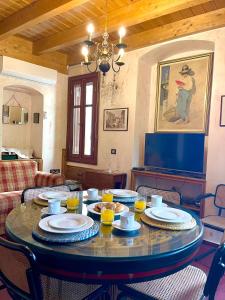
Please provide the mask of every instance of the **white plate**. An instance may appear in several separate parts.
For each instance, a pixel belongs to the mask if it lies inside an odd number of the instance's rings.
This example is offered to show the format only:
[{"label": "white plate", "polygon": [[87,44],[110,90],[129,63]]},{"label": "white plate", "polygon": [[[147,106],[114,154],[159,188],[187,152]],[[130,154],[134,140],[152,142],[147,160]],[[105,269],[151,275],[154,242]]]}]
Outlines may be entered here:
[{"label": "white plate", "polygon": [[184,222],[186,222],[191,221],[192,217],[190,214],[182,210],[173,208],[158,208],[154,207],[156,208],[152,209],[151,213],[155,216],[162,219],[174,221],[175,220],[180,220]]},{"label": "white plate", "polygon": [[113,222],[112,225],[114,228],[124,231],[130,231],[139,230],[141,228],[141,224],[136,221],[134,221],[134,225],[133,227],[128,229],[127,227],[126,229],[121,227],[120,224],[120,220],[117,220]]},{"label": "white plate", "polygon": [[[93,203],[87,206],[87,210],[92,213],[99,215],[101,215],[101,213],[94,210],[95,205],[99,203],[109,203],[107,202],[96,202],[98,203]],[[129,211],[129,207],[128,207],[124,205],[123,204],[124,208],[121,212],[117,213],[115,213],[115,216],[123,214],[124,212],[128,212]]]},{"label": "white plate", "polygon": [[[154,208],[150,208],[146,209],[144,213],[149,217],[158,221],[168,223],[184,223],[189,222],[192,218],[193,217],[189,214],[181,210],[182,213],[185,213],[186,216],[183,215],[182,219],[181,217],[180,217],[176,219],[172,219],[172,220],[170,219],[160,218],[153,214],[152,211],[153,210],[157,208],[155,206]],[[162,208],[159,210],[163,210],[168,208]]]},{"label": "white plate", "polygon": [[45,192],[38,195],[39,198],[46,201],[53,199],[56,199],[65,200],[69,197],[70,193],[69,192],[65,192],[55,191],[56,192],[48,191],[50,192]]},{"label": "white plate", "polygon": [[48,211],[48,207],[45,207],[41,209],[41,212],[45,214],[54,215],[66,213],[65,212],[68,210],[64,207],[60,207],[60,212],[58,213],[51,214],[53,213],[50,214]]},{"label": "white plate", "polygon": [[85,216],[77,214],[64,214],[66,215],[61,215],[54,218],[48,221],[48,224],[52,227],[56,229],[63,229],[67,230],[79,228],[84,226],[87,222]]},{"label": "white plate", "polygon": [[[86,218],[87,222],[85,225],[79,228],[67,230],[59,229],[52,228],[48,223],[50,219],[57,217],[54,215],[47,217],[40,220],[39,222],[39,226],[42,230],[53,233],[71,233],[80,232],[90,228],[94,223],[93,219],[87,216],[83,216]],[[65,215],[75,215],[73,214],[69,214],[69,213]]]},{"label": "white plate", "polygon": [[[151,203],[151,201],[149,202],[147,202],[147,206],[149,207],[153,207]],[[168,205],[166,203],[162,203],[162,207],[167,207]],[[157,208],[161,208],[159,207],[157,207]],[[155,207],[155,208],[156,208],[156,207]]]},{"label": "white plate", "polygon": [[114,197],[137,197],[138,195],[138,193],[134,191],[130,190],[120,189],[110,189],[106,191],[106,193],[110,193],[113,194]]},{"label": "white plate", "polygon": [[84,196],[83,195],[84,200],[89,201],[98,201],[102,199],[102,196],[99,195],[96,199],[91,199],[93,198],[89,199],[88,196],[88,195]]}]

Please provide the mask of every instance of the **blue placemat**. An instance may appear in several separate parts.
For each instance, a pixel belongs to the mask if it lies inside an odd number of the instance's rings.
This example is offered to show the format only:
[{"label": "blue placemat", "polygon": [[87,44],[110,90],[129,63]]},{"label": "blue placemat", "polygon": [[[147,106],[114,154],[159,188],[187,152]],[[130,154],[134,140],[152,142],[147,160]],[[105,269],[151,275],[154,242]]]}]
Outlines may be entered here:
[{"label": "blue placemat", "polygon": [[113,200],[114,202],[127,203],[134,203],[137,198],[136,196],[134,197],[116,197],[114,196]]},{"label": "blue placemat", "polygon": [[59,244],[66,243],[77,242],[85,240],[90,238],[94,236],[98,233],[99,229],[99,225],[96,221],[90,228],[85,230],[81,232],[71,233],[61,234],[53,233],[49,233],[44,231],[37,226],[32,232],[32,236],[36,239],[40,241],[40,240],[45,242],[54,243],[61,243]]}]

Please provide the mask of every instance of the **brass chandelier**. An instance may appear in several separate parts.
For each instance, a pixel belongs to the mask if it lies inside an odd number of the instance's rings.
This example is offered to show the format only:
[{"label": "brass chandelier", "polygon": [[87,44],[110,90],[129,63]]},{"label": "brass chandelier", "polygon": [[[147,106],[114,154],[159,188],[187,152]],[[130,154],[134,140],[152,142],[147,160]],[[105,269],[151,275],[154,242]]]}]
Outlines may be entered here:
[{"label": "brass chandelier", "polygon": [[[122,40],[126,33],[126,29],[122,26],[119,30],[119,42],[116,44],[110,42],[109,35],[107,31],[107,15],[106,18],[105,30],[102,36],[102,42],[93,41],[92,36],[93,38],[94,28],[93,24],[89,24],[87,27],[88,39],[84,41],[84,45],[81,51],[84,57],[84,61],[81,62],[81,64],[86,66],[89,72],[95,72],[99,70],[103,73],[104,77],[111,67],[115,73],[119,72],[120,68],[125,64],[122,60],[124,55],[125,51],[124,51],[127,46]],[[93,63],[95,66],[92,70],[90,67]]]}]

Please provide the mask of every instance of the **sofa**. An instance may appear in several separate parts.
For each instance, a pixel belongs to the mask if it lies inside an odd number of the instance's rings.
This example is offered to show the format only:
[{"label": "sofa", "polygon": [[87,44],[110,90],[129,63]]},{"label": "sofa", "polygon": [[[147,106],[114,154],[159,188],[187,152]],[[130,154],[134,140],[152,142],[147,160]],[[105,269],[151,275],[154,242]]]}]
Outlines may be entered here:
[{"label": "sofa", "polygon": [[31,160],[19,161],[15,160],[9,161],[5,161],[1,160],[0,163],[0,235],[5,233],[5,222],[6,218],[10,211],[20,203],[21,203],[21,195],[24,189],[34,187],[39,187],[60,185],[64,183],[64,177],[60,174],[54,174],[42,172],[37,171],[37,162]]}]

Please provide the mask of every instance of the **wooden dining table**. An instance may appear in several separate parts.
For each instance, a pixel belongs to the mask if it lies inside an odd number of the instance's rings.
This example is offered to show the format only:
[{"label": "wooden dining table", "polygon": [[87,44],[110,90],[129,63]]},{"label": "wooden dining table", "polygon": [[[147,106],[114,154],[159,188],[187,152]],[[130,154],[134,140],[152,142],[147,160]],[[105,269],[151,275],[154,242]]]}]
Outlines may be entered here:
[{"label": "wooden dining table", "polygon": [[[20,205],[10,212],[6,221],[6,231],[9,237],[16,242],[21,243],[30,247],[37,257],[41,273],[57,278],[77,282],[106,284],[131,283],[150,280],[168,275],[178,271],[191,263],[195,256],[202,241],[203,231],[203,226],[198,216],[190,212],[198,224],[192,229],[180,231],[165,230],[152,227],[141,222],[139,213],[135,215],[135,219],[141,223],[141,230],[127,233],[115,229],[111,226],[103,225],[99,223],[100,227],[98,234],[89,239],[79,242],[64,244],[58,244],[43,242],[36,239],[32,236],[32,231],[39,223],[41,216],[41,207],[31,201]],[[80,201],[79,207],[74,213],[88,214],[87,207],[88,203],[84,201]],[[89,215],[99,222],[99,215]],[[130,203],[130,210],[134,206]]]}]

